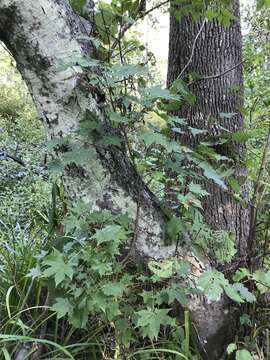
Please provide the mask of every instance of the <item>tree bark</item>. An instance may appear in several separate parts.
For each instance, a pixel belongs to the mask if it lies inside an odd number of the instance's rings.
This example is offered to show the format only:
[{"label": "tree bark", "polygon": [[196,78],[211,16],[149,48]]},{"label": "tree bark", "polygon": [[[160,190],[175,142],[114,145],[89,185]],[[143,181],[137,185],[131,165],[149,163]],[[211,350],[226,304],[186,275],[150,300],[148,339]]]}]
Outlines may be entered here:
[{"label": "tree bark", "polygon": [[[88,33],[83,20],[74,13],[65,0],[31,0],[25,3],[20,0],[0,0],[0,38],[6,45],[16,60],[17,66],[30,90],[35,104],[42,119],[49,139],[62,138],[69,136],[72,147],[82,147],[82,140],[76,133],[80,122],[88,112],[96,114],[105,127],[105,120],[94,96],[84,84],[84,70],[79,66],[66,67],[63,71],[63,62],[67,64],[92,53],[91,42],[80,39]],[[91,150],[92,155],[88,166],[67,166],[64,174],[66,190],[71,199],[79,198],[87,202],[94,203],[97,208],[108,208],[114,213],[120,212],[129,214],[131,218],[135,221],[137,210],[137,203],[140,197],[141,206],[137,242],[136,246],[141,255],[157,258],[163,258],[172,253],[173,248],[162,247],[162,240],[164,236],[163,226],[164,220],[154,197],[144,184],[126,155],[124,147],[102,146],[85,143],[84,146]]]},{"label": "tree bark", "polygon": [[[175,246],[164,246],[164,229],[165,221],[155,198],[135,170],[126,153],[125,147],[107,146],[88,142],[77,134],[80,122],[88,113],[95,114],[103,127],[109,131],[102,110],[93,93],[84,84],[85,69],[77,65],[65,68],[61,67],[63,62],[68,63],[73,59],[80,58],[86,55],[91,56],[92,51],[91,42],[84,40],[79,40],[92,28],[72,11],[66,0],[0,0],[0,38],[5,44],[15,59],[18,67],[30,91],[43,122],[49,139],[69,137],[69,143],[72,148],[83,146],[92,152],[89,164],[81,166],[72,165],[66,166],[64,174],[64,181],[67,192],[71,200],[80,199],[94,204],[97,209],[107,208],[114,213],[127,213],[137,227],[135,250],[138,258],[146,261],[150,258],[161,259],[174,255]],[[192,314],[202,342],[207,341],[212,341],[228,320],[222,302],[213,303],[209,302],[203,297],[198,297],[190,300],[190,310]],[[63,147],[57,147],[56,156],[67,150]],[[140,205],[140,212],[136,211]],[[218,350],[213,346],[213,351]]]},{"label": "tree bark", "polygon": [[[190,16],[184,16],[179,22],[172,13],[170,23],[169,57],[167,82],[169,87],[178,78],[188,80],[188,74],[195,72],[200,76],[199,80],[191,81],[190,90],[196,97],[196,103],[192,106],[184,104],[176,114],[180,117],[187,119],[187,125],[196,128],[207,130],[207,134],[195,137],[186,135],[178,136],[183,143],[196,148],[199,142],[213,136],[217,138],[227,130],[232,133],[241,129],[243,125],[243,118],[241,111],[243,104],[243,87],[242,64],[241,33],[239,17],[239,0],[233,0],[233,13],[238,19],[232,22],[229,27],[225,27],[215,20],[211,21],[201,19],[195,23]],[[211,196],[206,197],[204,203],[204,219],[213,230],[226,230],[235,234],[239,255],[244,257],[247,253],[247,240],[249,229],[249,209],[243,207],[240,202],[235,200],[231,193],[223,189],[211,181],[202,183]],[[246,176],[247,174],[244,163],[245,153],[245,146],[241,144],[231,143],[212,147],[220,154],[234,159],[235,177]],[[245,198],[247,199],[247,187],[243,185],[242,190]],[[232,116],[223,116],[224,112]]]}]

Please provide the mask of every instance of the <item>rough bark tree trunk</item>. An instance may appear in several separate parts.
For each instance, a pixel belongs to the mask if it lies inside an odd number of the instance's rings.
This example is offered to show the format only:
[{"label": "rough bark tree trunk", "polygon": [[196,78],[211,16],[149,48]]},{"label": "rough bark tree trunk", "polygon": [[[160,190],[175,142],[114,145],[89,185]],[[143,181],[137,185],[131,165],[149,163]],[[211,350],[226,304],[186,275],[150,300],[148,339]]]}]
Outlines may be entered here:
[{"label": "rough bark tree trunk", "polygon": [[[190,16],[184,16],[179,22],[172,13],[170,22],[169,60],[167,81],[169,87],[177,78],[188,79],[188,74],[195,72],[202,78],[198,81],[191,82],[190,90],[196,97],[195,106],[183,105],[177,113],[179,117],[187,119],[187,124],[192,127],[207,130],[207,134],[195,137],[186,135],[180,136],[180,140],[184,143],[193,146],[212,135],[217,136],[227,130],[233,132],[240,130],[243,124],[243,118],[241,111],[243,104],[243,87],[242,64],[241,31],[239,17],[239,0],[233,0],[233,7],[234,15],[239,19],[231,22],[230,26],[225,27],[215,20],[211,21],[202,20],[196,22],[192,20]],[[213,181],[204,182],[204,186],[210,194],[204,202],[204,217],[209,226],[216,230],[224,229],[235,234],[239,254],[244,257],[247,253],[246,244],[249,230],[249,212],[247,208],[242,207],[240,202],[236,201],[229,192],[216,185]],[[235,176],[246,176],[246,170],[244,166],[245,148],[243,144],[231,144],[213,146],[216,151],[222,155],[235,159]],[[241,191],[246,192],[245,185]],[[233,116],[227,116],[223,113],[231,114]]]},{"label": "rough bark tree trunk", "polygon": [[[74,148],[83,146],[92,152],[88,165],[80,166],[67,166],[64,175],[65,186],[71,199],[81,199],[95,204],[96,208],[107,208],[116,213],[128,213],[133,222],[138,224],[135,248],[138,256],[142,259],[153,258],[157,259],[165,258],[174,254],[175,246],[164,246],[164,220],[155,198],[147,188],[133,167],[127,156],[124,148],[94,144],[84,141],[76,132],[80,122],[87,113],[95,114],[105,128],[106,121],[93,93],[84,84],[85,69],[77,65],[65,69],[61,66],[63,62],[68,63],[73,59],[80,58],[87,54],[91,55],[91,44],[85,40],[81,40],[87,31],[88,26],[72,10],[66,0],[0,0],[0,38],[5,44],[15,59],[18,67],[32,95],[35,104],[43,121],[49,139],[61,138],[69,136],[69,144]],[[190,309],[194,316],[201,341],[213,340],[220,336],[220,332],[228,321],[222,302],[216,303],[210,303],[202,297],[190,300]],[[55,153],[61,153],[67,150],[60,146]],[[219,350],[218,346],[213,346],[213,351]],[[138,201],[141,210],[137,213]]]}]

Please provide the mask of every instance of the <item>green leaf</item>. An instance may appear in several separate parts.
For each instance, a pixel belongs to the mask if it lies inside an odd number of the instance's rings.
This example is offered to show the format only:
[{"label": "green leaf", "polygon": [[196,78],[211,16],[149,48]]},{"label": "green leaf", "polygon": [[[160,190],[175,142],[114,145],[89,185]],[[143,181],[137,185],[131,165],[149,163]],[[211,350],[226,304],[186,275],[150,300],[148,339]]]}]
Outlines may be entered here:
[{"label": "green leaf", "polygon": [[238,303],[242,303],[244,302],[243,300],[238,293],[232,286],[233,285],[228,284],[223,287],[225,292],[227,296],[233,300]]},{"label": "green leaf", "polygon": [[251,316],[247,314],[243,314],[240,318],[240,321],[241,325],[245,325],[252,326],[252,321],[250,317]]},{"label": "green leaf", "polygon": [[70,3],[74,11],[75,11],[80,14],[82,14],[83,10],[84,5],[85,7],[86,0],[70,0]]},{"label": "green leaf", "polygon": [[265,5],[267,5],[265,0],[257,0],[256,4],[256,8],[258,11],[262,9]]},{"label": "green leaf", "polygon": [[219,115],[221,118],[230,119],[234,116],[238,114],[236,113],[225,113],[221,112],[220,114],[219,112]]},{"label": "green leaf", "polygon": [[183,233],[184,230],[185,232],[185,225],[183,221],[179,218],[173,216],[167,223],[166,228],[167,232],[169,236],[172,240],[175,240],[179,234]]},{"label": "green leaf", "polygon": [[212,166],[206,162],[201,162],[200,164],[199,162],[199,167],[201,167],[203,169],[205,177],[212,180],[218,185],[224,189],[227,189],[227,187],[224,182],[222,178]]},{"label": "green leaf", "polygon": [[200,129],[191,127],[188,127],[189,130],[194,137],[197,137],[195,136],[203,134],[207,133],[207,130]]},{"label": "green leaf", "polygon": [[256,283],[256,285],[260,292],[263,294],[269,291],[270,285],[270,270],[269,270],[266,272],[260,271],[262,270],[257,270],[252,276]]},{"label": "green leaf", "polygon": [[120,136],[118,136],[114,135],[116,136],[109,135],[111,136],[103,136],[100,142],[104,145],[111,145],[118,146],[120,147],[122,143],[122,140]]},{"label": "green leaf", "polygon": [[191,193],[199,195],[201,196],[205,196],[210,194],[207,191],[203,190],[201,186],[199,184],[195,184],[192,182],[190,183],[188,187],[190,192],[193,192]]},{"label": "green leaf", "polygon": [[127,238],[127,233],[125,229],[118,225],[108,225],[101,230],[97,230],[94,236],[96,240],[98,245],[109,242],[114,242],[118,243]]},{"label": "green leaf", "polygon": [[222,230],[218,231],[215,231],[214,234],[215,239],[214,248],[214,252],[218,260],[222,263],[229,262],[233,257],[236,253],[237,251],[235,247],[235,240],[234,236],[226,231]]},{"label": "green leaf", "polygon": [[153,280],[157,280],[157,281],[161,279],[169,278],[172,276],[173,272],[173,267],[174,261],[172,260],[166,260],[162,262],[152,261],[151,260],[148,264],[149,269],[157,276],[153,278],[155,279]]},{"label": "green leaf", "polygon": [[244,349],[242,350],[238,350],[236,353],[236,360],[251,360],[253,359],[252,356],[248,350]]},{"label": "green leaf", "polygon": [[161,145],[165,147],[167,147],[166,146],[168,142],[166,137],[162,134],[151,131],[146,131],[148,132],[145,132],[141,135],[140,136],[141,140],[143,140],[147,148],[154,144]]},{"label": "green leaf", "polygon": [[250,303],[252,303],[256,302],[256,298],[254,294],[249,291],[242,283],[235,283],[234,285],[233,283],[233,288],[239,293],[240,293],[241,298],[246,301]]},{"label": "green leaf", "polygon": [[167,100],[179,100],[179,96],[177,96],[171,93],[168,89],[164,89],[157,85],[150,88],[143,89],[142,95],[149,99],[154,100],[158,99]]},{"label": "green leaf", "polygon": [[169,309],[156,309],[152,310],[148,309],[150,310],[142,310],[137,312],[137,313],[139,317],[137,323],[137,327],[141,328],[142,334],[144,338],[148,337],[152,340],[156,339],[157,340],[161,325],[173,325],[175,324],[175,320],[168,316]]},{"label": "green leaf", "polygon": [[62,159],[64,164],[72,163],[79,164],[86,164],[90,161],[89,160],[93,158],[93,151],[92,151],[89,149],[82,148],[80,149],[75,149],[71,151],[69,151],[63,154]]},{"label": "green leaf", "polygon": [[112,10],[112,9],[109,4],[107,4],[104,2],[100,2],[100,7],[98,12],[96,12],[95,17],[95,22],[96,28],[103,43],[107,45],[108,44],[112,41],[113,41],[115,35],[116,35],[118,28],[117,18]]},{"label": "green leaf", "polygon": [[201,287],[209,299],[210,300],[216,301],[220,300],[221,296],[223,292],[223,287],[224,283],[223,278],[224,278],[223,274],[220,273],[215,270],[211,270],[203,273],[200,277],[198,283],[199,287]]},{"label": "green leaf", "polygon": [[237,345],[234,343],[230,343],[227,347],[227,354],[229,355],[235,351],[236,349],[237,351]]},{"label": "green leaf", "polygon": [[232,140],[236,142],[242,143],[248,141],[248,140],[253,138],[257,136],[255,135],[258,135],[258,130],[254,129],[256,130],[246,130],[238,131],[232,134]]},{"label": "green leaf", "polygon": [[167,302],[170,306],[174,301],[178,301],[182,306],[187,306],[188,302],[187,297],[185,292],[185,288],[177,284],[172,283],[169,287],[166,288],[162,291],[163,297],[165,293],[168,297],[168,302]]},{"label": "green leaf", "polygon": [[244,302],[236,290],[232,287],[222,273],[216,270],[210,270],[203,273],[198,281],[199,288],[200,286],[209,299],[215,301],[219,301],[224,290],[226,295],[236,302],[240,303]]},{"label": "green leaf", "polygon": [[57,318],[59,319],[63,317],[68,314],[68,315],[72,316],[73,312],[73,307],[69,300],[65,298],[56,298],[56,302],[52,307],[51,309],[57,313]]},{"label": "green leaf", "polygon": [[119,282],[110,282],[102,286],[102,291],[106,296],[121,297],[125,289],[125,285],[123,283]]},{"label": "green leaf", "polygon": [[119,308],[119,303],[117,302],[112,302],[114,303],[110,303],[110,304],[106,309],[106,313],[109,321],[111,321],[118,317],[120,314],[121,316],[121,312]]},{"label": "green leaf", "polygon": [[123,78],[127,78],[131,76],[140,76],[145,75],[146,72],[146,68],[140,65],[128,64],[116,64],[111,67],[111,74],[114,80],[114,81],[118,81]]},{"label": "green leaf", "polygon": [[237,281],[241,281],[243,278],[251,276],[250,275],[250,273],[248,269],[244,268],[241,268],[237,270],[233,277],[233,280],[237,282]]},{"label": "green leaf", "polygon": [[61,254],[58,250],[54,249],[53,248],[53,252],[50,255],[46,256],[43,260],[43,264],[49,267],[42,272],[43,276],[48,277],[54,277],[56,286],[57,286],[62,282],[64,281],[67,276],[70,279],[74,278],[73,277],[74,271],[74,267],[73,269],[74,264],[70,262],[65,262],[64,259],[63,254]]}]

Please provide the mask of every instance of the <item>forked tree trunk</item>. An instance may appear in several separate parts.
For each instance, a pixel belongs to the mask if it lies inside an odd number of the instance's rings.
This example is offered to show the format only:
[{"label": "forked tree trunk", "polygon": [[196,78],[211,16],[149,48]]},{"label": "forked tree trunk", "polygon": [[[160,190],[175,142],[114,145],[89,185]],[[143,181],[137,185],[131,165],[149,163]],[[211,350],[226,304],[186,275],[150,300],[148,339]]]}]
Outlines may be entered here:
[{"label": "forked tree trunk", "polygon": [[[15,59],[18,67],[32,95],[33,99],[45,126],[49,139],[61,138],[69,136],[69,144],[73,147],[80,147],[84,141],[84,147],[91,151],[91,156],[87,165],[70,165],[65,168],[64,179],[67,192],[71,199],[81,199],[94,204],[98,209],[106,208],[115,213],[128,213],[137,229],[135,249],[137,256],[143,260],[151,258],[159,259],[174,255],[174,246],[168,247],[164,245],[164,226],[165,222],[155,199],[136,172],[128,158],[124,148],[94,144],[83,140],[76,132],[80,122],[88,112],[95,115],[105,128],[106,122],[93,93],[90,92],[84,81],[85,70],[77,65],[63,69],[63,64],[82,57],[86,54],[91,55],[91,44],[86,40],[81,40],[84,36],[88,27],[72,10],[66,0],[0,0],[0,38],[5,44]],[[220,332],[228,320],[222,302],[216,303],[209,303],[203,298],[197,298],[190,301],[190,309],[202,341],[220,338]],[[64,146],[57,148],[56,155],[67,150]],[[220,348],[214,345],[214,351]]]},{"label": "forked tree trunk", "polygon": [[[225,27],[215,20],[213,21],[201,20],[196,22],[192,20],[190,16],[184,16],[179,22],[172,13],[170,24],[169,61],[167,82],[169,87],[177,78],[184,79],[191,83],[190,90],[196,97],[196,102],[194,106],[183,105],[177,113],[179,117],[187,119],[188,126],[208,131],[205,135],[195,137],[191,135],[180,136],[180,140],[189,145],[195,146],[201,141],[213,136],[218,138],[218,134],[224,134],[227,130],[232,133],[240,130],[243,124],[243,117],[241,113],[243,105],[243,87],[242,64],[241,33],[239,17],[239,0],[233,0],[233,10],[237,20],[231,22],[230,26]],[[210,194],[204,202],[204,218],[211,228],[217,230],[226,230],[231,232],[235,235],[239,253],[242,257],[246,255],[247,238],[249,230],[249,211],[227,191],[210,181],[204,182],[204,186]],[[235,160],[233,165],[236,169],[234,174],[236,178],[240,176],[246,177],[246,171],[244,163],[245,153],[245,145],[229,143],[222,145],[213,146],[214,150],[219,153]],[[188,74],[193,73],[199,74],[200,80],[188,80]],[[245,185],[241,191],[246,192]],[[228,167],[233,164],[229,163]]]}]

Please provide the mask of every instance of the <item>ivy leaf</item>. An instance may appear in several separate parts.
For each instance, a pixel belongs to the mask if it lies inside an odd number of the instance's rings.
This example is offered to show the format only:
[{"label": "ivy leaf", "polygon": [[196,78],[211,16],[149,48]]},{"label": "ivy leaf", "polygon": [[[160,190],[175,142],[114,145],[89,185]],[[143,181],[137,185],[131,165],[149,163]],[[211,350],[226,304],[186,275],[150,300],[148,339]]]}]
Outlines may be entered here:
[{"label": "ivy leaf", "polygon": [[237,345],[234,343],[230,343],[227,347],[227,354],[229,355],[235,351],[236,349],[237,351]]},{"label": "ivy leaf", "polygon": [[187,306],[188,302],[187,297],[185,293],[184,288],[177,284],[171,284],[171,285],[162,291],[162,296],[167,295],[168,297],[168,302],[167,302],[170,306],[175,300],[177,301],[183,306]]},{"label": "ivy leaf", "polygon": [[244,314],[240,317],[240,321],[241,325],[247,325],[251,327],[252,326],[252,322],[250,316],[248,314]]},{"label": "ivy leaf", "polygon": [[200,129],[191,127],[188,127],[189,130],[194,137],[197,137],[195,136],[203,134],[207,133],[207,130]]},{"label": "ivy leaf", "polygon": [[108,242],[114,242],[118,243],[126,239],[127,235],[126,230],[121,227],[122,226],[116,225],[108,225],[101,230],[97,230],[95,235],[93,236],[96,240],[98,245]]},{"label": "ivy leaf", "polygon": [[238,303],[242,303],[244,302],[240,295],[238,293],[233,287],[232,285],[228,284],[223,287],[225,292],[227,296],[233,300]]},{"label": "ivy leaf", "polygon": [[152,88],[148,88],[144,89],[143,94],[143,95],[152,100],[158,99],[169,100],[179,100],[179,96],[177,96],[171,93],[168,89],[164,89],[157,85],[158,86],[153,86]]},{"label": "ivy leaf", "polygon": [[199,279],[198,284],[204,291],[204,292],[210,300],[216,301],[220,300],[223,291],[225,291],[226,295],[238,303],[244,302],[238,293],[227,280],[222,273],[216,270],[210,270],[203,273]]},{"label": "ivy leaf", "polygon": [[128,64],[116,64],[111,67],[111,73],[114,80],[118,80],[123,78],[127,78],[131,76],[135,76],[144,75],[146,72],[146,68],[140,65]]},{"label": "ivy leaf", "polygon": [[140,137],[142,141],[143,140],[147,148],[154,144],[161,145],[165,147],[166,147],[167,143],[167,138],[162,134],[151,131],[146,131],[148,132],[144,132]]},{"label": "ivy leaf", "polygon": [[120,148],[122,141],[122,139],[118,136],[103,136],[101,142],[104,145],[110,145],[119,146]]},{"label": "ivy leaf", "polygon": [[156,339],[157,340],[161,325],[174,325],[176,321],[167,315],[170,310],[171,309],[156,309],[152,310],[148,309],[150,310],[142,310],[137,312],[137,313],[139,317],[137,323],[137,327],[141,327],[143,338],[148,337],[152,340]]},{"label": "ivy leaf", "polygon": [[221,118],[230,119],[234,116],[238,114],[236,113],[225,113],[221,112],[220,114],[219,112],[219,115]]},{"label": "ivy leaf", "polygon": [[238,292],[239,292],[242,299],[250,303],[252,303],[256,302],[256,298],[254,294],[249,291],[242,283],[235,283],[234,285],[233,283],[233,288]]},{"label": "ivy leaf", "polygon": [[213,180],[216,184],[220,186],[224,189],[227,189],[227,187],[224,182],[220,175],[217,172],[211,165],[206,162],[201,162],[199,165],[204,172],[204,176],[209,179]]},{"label": "ivy leaf", "polygon": [[154,261],[150,261],[148,265],[149,269],[156,275],[153,278],[153,280],[159,281],[161,279],[169,278],[172,276],[173,272],[173,267],[174,261],[170,260],[165,260],[167,261],[160,262]]},{"label": "ivy leaf", "polygon": [[243,278],[251,276],[250,275],[250,273],[248,269],[244,268],[241,268],[237,270],[233,277],[233,280],[236,281],[241,281]]},{"label": "ivy leaf", "polygon": [[253,279],[255,280],[257,288],[258,288],[261,293],[262,294],[263,294],[269,290],[270,284],[270,270],[269,270],[266,272],[265,272],[258,270],[253,275]]},{"label": "ivy leaf", "polygon": [[166,228],[167,232],[169,236],[172,240],[175,240],[179,234],[183,233],[184,230],[185,232],[185,225],[183,221],[179,218],[173,216],[167,223]]},{"label": "ivy leaf", "polygon": [[189,191],[193,193],[194,194],[201,195],[199,196],[204,196],[209,195],[209,193],[203,189],[202,188],[199,184],[194,184],[193,182],[187,187],[189,187]]},{"label": "ivy leaf", "polygon": [[221,296],[223,292],[223,282],[220,278],[220,273],[216,272],[218,271],[212,270],[214,271],[207,271],[202,274],[199,279],[198,283],[199,287],[201,287],[209,299],[210,300],[216,301],[220,300]]},{"label": "ivy leaf", "polygon": [[69,300],[65,298],[58,298],[57,297],[56,302],[52,307],[52,311],[55,311],[57,314],[57,318],[59,319],[63,317],[67,314],[71,316],[72,316],[73,312],[73,307]]},{"label": "ivy leaf", "polygon": [[125,285],[123,283],[119,282],[110,282],[102,286],[102,291],[106,296],[121,297],[125,289]]},{"label": "ivy leaf", "polygon": [[56,286],[57,286],[62,282],[64,281],[66,276],[70,279],[72,280],[74,272],[73,266],[74,264],[69,262],[65,263],[63,256],[58,250],[54,249],[53,248],[53,252],[49,255],[45,257],[43,261],[44,265],[45,265],[49,267],[43,271],[43,276],[48,277],[54,276],[52,277],[54,277]]},{"label": "ivy leaf", "polygon": [[251,360],[253,359],[252,356],[248,350],[244,349],[242,350],[238,350],[236,353],[236,360]]},{"label": "ivy leaf", "polygon": [[110,303],[108,307],[106,309],[106,313],[109,321],[111,321],[120,315],[121,315],[121,312],[119,308],[119,303],[117,302],[112,302],[114,303]]}]

